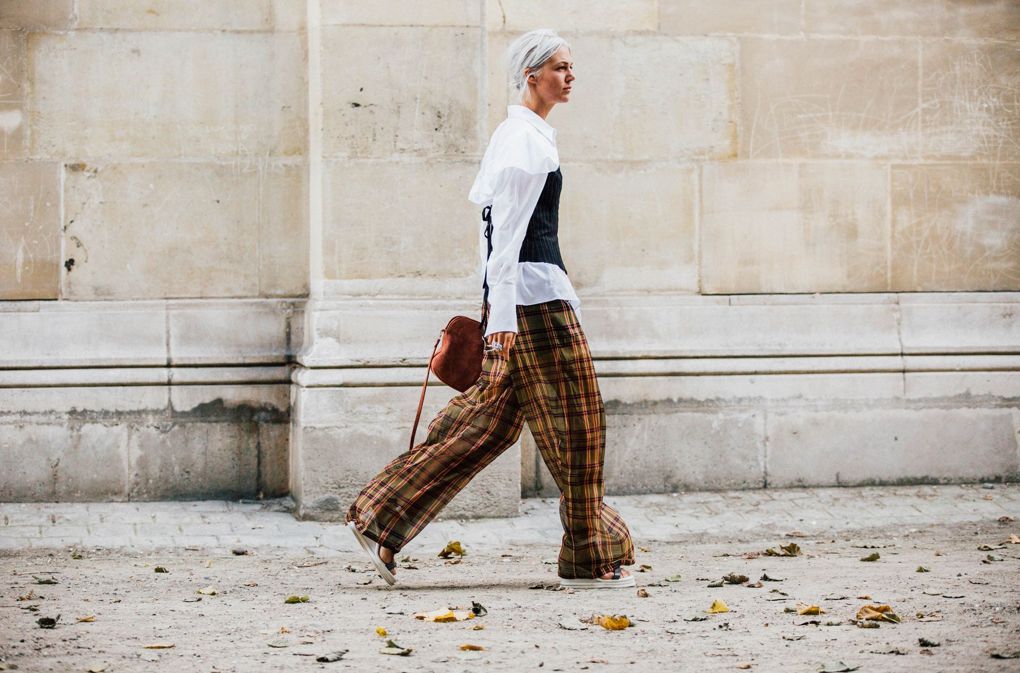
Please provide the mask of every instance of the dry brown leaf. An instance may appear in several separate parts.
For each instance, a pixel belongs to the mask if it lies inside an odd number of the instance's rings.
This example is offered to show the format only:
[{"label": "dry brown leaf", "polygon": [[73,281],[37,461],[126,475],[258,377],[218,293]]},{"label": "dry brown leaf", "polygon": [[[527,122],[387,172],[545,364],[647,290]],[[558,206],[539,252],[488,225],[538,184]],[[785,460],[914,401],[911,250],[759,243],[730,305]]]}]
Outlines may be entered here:
[{"label": "dry brown leaf", "polygon": [[637,590],[637,596],[643,598],[648,598],[649,594],[646,589],[642,587]]},{"label": "dry brown leaf", "polygon": [[483,646],[472,644],[463,644],[458,648],[463,651],[482,651],[486,649]]},{"label": "dry brown leaf", "polygon": [[901,619],[888,604],[875,605],[869,604],[861,607],[856,614],[856,620],[886,621],[895,623],[899,623]]},{"label": "dry brown leaf", "polygon": [[156,642],[158,643],[154,643],[143,645],[143,649],[167,649],[176,647],[174,643],[165,643],[167,642],[160,643]]}]

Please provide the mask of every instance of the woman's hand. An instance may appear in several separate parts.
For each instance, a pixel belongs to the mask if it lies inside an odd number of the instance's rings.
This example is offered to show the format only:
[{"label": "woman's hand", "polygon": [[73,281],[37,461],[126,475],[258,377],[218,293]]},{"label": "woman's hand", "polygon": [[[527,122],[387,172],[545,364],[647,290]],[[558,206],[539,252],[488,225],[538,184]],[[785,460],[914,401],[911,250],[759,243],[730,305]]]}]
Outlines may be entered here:
[{"label": "woman's hand", "polygon": [[514,332],[496,332],[491,334],[485,339],[488,344],[498,343],[502,344],[502,348],[499,354],[504,358],[508,357],[510,349],[515,341],[516,333]]}]

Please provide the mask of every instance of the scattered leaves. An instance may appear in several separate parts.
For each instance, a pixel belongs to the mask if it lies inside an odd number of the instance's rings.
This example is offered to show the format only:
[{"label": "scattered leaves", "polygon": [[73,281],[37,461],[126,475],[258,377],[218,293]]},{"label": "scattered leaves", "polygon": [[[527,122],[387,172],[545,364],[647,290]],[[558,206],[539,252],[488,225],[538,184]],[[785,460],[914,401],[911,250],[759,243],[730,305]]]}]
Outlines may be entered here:
[{"label": "scattered leaves", "polygon": [[475,617],[475,613],[471,610],[437,609],[437,610],[426,612],[418,612],[413,615],[417,619],[433,622],[450,622],[461,621]]},{"label": "scattered leaves", "polygon": [[774,548],[767,548],[764,552],[767,556],[790,557],[801,555],[801,548],[795,543],[792,542],[786,545],[780,545],[778,551]]},{"label": "scattered leaves", "polygon": [[439,552],[438,557],[447,559],[455,555],[461,557],[465,555],[465,552],[460,542],[456,540],[449,542],[443,550]]},{"label": "scattered leaves", "polygon": [[868,604],[861,607],[856,614],[856,619],[860,621],[872,620],[875,621],[886,621],[895,623],[899,623],[901,619],[888,604],[875,605]]},{"label": "scattered leaves", "polygon": [[339,661],[349,650],[340,650],[324,654],[316,657],[316,661],[322,663],[327,663]]},{"label": "scattered leaves", "polygon": [[724,601],[719,599],[715,599],[708,610],[709,613],[724,613],[730,611],[728,607]]},{"label": "scattered leaves", "polygon": [[385,647],[379,650],[381,654],[401,656],[408,656],[412,653],[412,648],[404,648],[398,645],[392,640],[387,640]]}]

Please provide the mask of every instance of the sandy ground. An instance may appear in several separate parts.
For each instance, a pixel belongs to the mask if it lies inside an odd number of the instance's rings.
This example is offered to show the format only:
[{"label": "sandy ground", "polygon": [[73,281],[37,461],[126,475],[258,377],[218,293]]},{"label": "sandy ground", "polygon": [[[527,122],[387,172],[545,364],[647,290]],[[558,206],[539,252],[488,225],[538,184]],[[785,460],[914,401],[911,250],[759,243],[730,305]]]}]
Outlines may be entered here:
[{"label": "sandy ground", "polygon": [[[416,557],[398,570],[398,586],[389,589],[356,553],[335,558],[302,558],[260,550],[246,555],[213,554],[198,548],[146,553],[78,548],[80,559],[72,558],[72,550],[12,552],[0,557],[4,591],[0,597],[0,670],[15,667],[23,671],[174,671],[382,670],[382,671],[590,671],[655,670],[837,671],[836,661],[861,671],[1020,671],[1020,659],[994,659],[992,653],[1020,655],[1020,545],[1004,544],[1020,527],[1015,521],[856,531],[848,537],[744,536],[740,540],[701,536],[683,542],[647,543],[632,569],[647,598],[635,589],[575,592],[534,587],[555,586],[554,548],[468,549],[459,564],[435,557]],[[414,618],[414,612],[472,606],[473,601],[487,609],[486,615],[460,622],[430,623]],[[861,629],[851,621],[861,605],[889,604],[902,622]],[[625,630],[611,631],[582,621],[594,614],[626,614],[635,625]],[[782,581],[764,581],[760,587],[726,583],[720,588],[707,585],[729,573],[745,574],[754,586],[763,573]],[[795,541],[803,552],[793,558],[759,554]],[[408,656],[391,656],[379,652],[387,639],[412,650]],[[341,660],[317,663],[316,656],[347,649]],[[797,615],[800,605],[817,605],[825,612],[818,615]],[[725,601],[730,612],[708,614],[714,599]],[[45,630],[36,621],[41,617],[59,617],[55,628]],[[288,595],[308,595],[307,603],[285,604]],[[173,643],[172,649],[146,649],[144,645]],[[484,651],[461,651],[460,645],[480,645]],[[879,561],[863,562],[860,558],[878,551]],[[38,584],[33,577],[57,579],[57,584]],[[216,595],[200,595],[198,589],[215,587]],[[376,627],[387,629],[387,638],[376,634]],[[938,644],[921,646],[921,637]]]}]

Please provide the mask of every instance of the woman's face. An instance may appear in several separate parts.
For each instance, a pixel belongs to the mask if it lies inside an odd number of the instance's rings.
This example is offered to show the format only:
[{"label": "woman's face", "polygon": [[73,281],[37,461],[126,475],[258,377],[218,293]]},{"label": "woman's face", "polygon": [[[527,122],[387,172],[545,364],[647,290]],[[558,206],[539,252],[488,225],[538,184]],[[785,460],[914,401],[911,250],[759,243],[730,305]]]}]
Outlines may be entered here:
[{"label": "woman's face", "polygon": [[573,63],[569,49],[565,45],[559,49],[545,62],[540,71],[535,71],[535,95],[541,101],[551,104],[568,102],[571,91],[571,84],[575,78],[573,74]]}]

